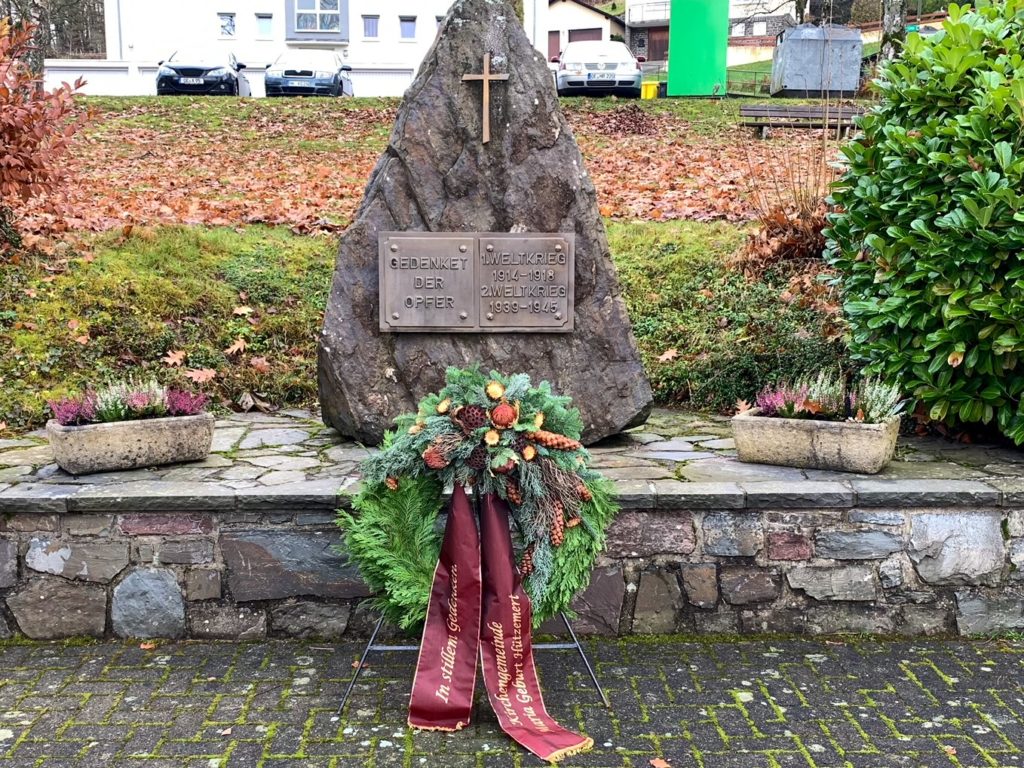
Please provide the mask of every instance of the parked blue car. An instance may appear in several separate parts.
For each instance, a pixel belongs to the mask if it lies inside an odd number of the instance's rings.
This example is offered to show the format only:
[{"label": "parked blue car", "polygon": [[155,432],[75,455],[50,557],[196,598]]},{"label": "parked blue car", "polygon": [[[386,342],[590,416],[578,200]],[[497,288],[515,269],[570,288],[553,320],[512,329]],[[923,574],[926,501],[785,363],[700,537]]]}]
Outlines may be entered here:
[{"label": "parked blue car", "polygon": [[339,55],[331,51],[307,49],[293,49],[281,54],[276,61],[267,66],[265,81],[266,97],[287,96],[307,96],[350,97],[354,95],[352,84],[349,74],[353,68],[343,62]]}]

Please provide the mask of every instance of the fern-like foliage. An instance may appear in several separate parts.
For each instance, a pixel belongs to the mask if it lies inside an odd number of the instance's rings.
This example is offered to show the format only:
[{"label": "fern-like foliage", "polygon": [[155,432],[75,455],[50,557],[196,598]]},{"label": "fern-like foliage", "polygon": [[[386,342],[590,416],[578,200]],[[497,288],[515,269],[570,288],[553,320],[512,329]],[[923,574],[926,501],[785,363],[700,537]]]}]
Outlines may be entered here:
[{"label": "fern-like foliage", "polygon": [[570,606],[573,596],[588,587],[594,560],[605,544],[605,531],[618,511],[613,482],[601,478],[587,482],[587,486],[592,495],[592,500],[581,507],[582,524],[566,531],[565,541],[560,547],[552,548],[551,573],[547,575],[545,589],[536,589],[534,582],[541,573],[535,552],[535,573],[526,580],[525,586],[533,602],[535,626]]},{"label": "fern-like foliage", "polygon": [[424,620],[442,536],[435,521],[442,506],[442,490],[437,480],[429,476],[402,478],[398,491],[392,491],[382,484],[366,486],[353,499],[353,512],[339,511],[338,522],[344,532],[347,551],[357,564],[365,581],[378,595],[374,603],[389,622],[405,629],[413,628]]}]

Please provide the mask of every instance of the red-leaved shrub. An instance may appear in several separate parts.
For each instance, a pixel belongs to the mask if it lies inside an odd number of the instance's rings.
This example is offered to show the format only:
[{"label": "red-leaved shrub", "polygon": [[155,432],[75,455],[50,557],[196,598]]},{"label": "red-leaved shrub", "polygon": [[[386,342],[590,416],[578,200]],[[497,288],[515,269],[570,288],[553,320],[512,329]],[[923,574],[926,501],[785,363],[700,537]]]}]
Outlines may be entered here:
[{"label": "red-leaved shrub", "polygon": [[38,199],[38,204],[54,210],[58,202],[56,194],[64,177],[64,166],[57,160],[65,150],[71,138],[84,122],[84,115],[76,114],[73,96],[85,83],[80,79],[73,85],[65,84],[49,92],[44,90],[38,77],[24,60],[31,47],[34,28],[29,23],[12,28],[8,20],[0,18],[0,207],[15,200]]}]

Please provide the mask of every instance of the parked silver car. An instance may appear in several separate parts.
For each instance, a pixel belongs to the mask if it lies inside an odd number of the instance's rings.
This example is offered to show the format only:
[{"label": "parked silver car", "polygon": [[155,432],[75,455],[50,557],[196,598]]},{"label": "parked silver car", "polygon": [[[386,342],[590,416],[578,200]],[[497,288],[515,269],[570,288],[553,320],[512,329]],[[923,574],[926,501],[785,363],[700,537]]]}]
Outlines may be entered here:
[{"label": "parked silver car", "polygon": [[267,68],[265,80],[266,95],[270,97],[283,96],[325,96],[334,97],[343,96],[350,97],[354,95],[352,83],[349,74],[352,70],[351,66],[343,63],[341,57],[333,51],[309,49],[292,49],[283,53]]},{"label": "parked silver car", "polygon": [[598,95],[617,94],[640,98],[643,74],[640,62],[624,43],[609,41],[582,41],[569,43],[559,57],[556,78],[557,89],[560,96],[591,94]]}]

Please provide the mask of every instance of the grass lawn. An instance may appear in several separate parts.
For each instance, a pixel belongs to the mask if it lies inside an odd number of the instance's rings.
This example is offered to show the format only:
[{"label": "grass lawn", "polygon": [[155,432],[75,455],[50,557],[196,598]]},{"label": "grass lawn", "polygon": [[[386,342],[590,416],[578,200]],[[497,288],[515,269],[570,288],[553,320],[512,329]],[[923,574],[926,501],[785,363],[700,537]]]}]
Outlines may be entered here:
[{"label": "grass lawn", "polygon": [[[87,250],[68,259],[62,270],[45,260],[0,263],[0,339],[8,352],[0,358],[0,418],[14,428],[37,426],[43,421],[46,399],[112,378],[156,376],[163,380],[185,383],[185,370],[213,369],[218,377],[206,388],[227,403],[247,394],[269,398],[276,404],[311,404],[316,395],[315,344],[333,268],[333,239],[296,236],[286,228],[255,227],[240,229],[196,227],[137,229],[128,236],[110,233],[93,237]],[[180,369],[162,362],[160,358],[180,349],[187,353]],[[235,355],[224,352],[241,338],[247,349]]]},{"label": "grass lawn", "polygon": [[[253,396],[278,406],[316,404],[315,345],[330,284],[336,244],[335,237],[298,235],[283,227],[178,227],[146,228],[93,236],[82,254],[66,253],[61,267],[42,259],[0,264],[0,341],[8,351],[0,359],[0,417],[15,431],[38,426],[46,419],[45,400],[111,378],[155,376],[163,381],[184,383],[187,371],[213,370],[217,376],[203,387],[225,405]],[[821,317],[780,300],[786,282],[770,279],[753,283],[725,266],[726,259],[744,241],[745,225],[676,221],[609,223],[610,242],[645,363],[660,398],[711,408],[727,408],[739,397],[749,397],[762,382],[785,372],[813,370],[838,358],[834,347],[820,340]],[[171,352],[185,352],[180,368],[163,361]],[[241,339],[245,349],[228,352]]]},{"label": "grass lawn", "polygon": [[606,2],[595,5],[596,8],[607,13],[615,15],[621,15],[625,13],[626,0],[614,0],[611,2]]},{"label": "grass lawn", "polygon": [[[385,148],[398,100],[123,98],[87,98],[96,119],[72,147],[69,234],[59,246],[0,262],[0,421],[18,430],[43,423],[46,399],[112,378],[151,376],[179,384],[198,371],[214,378],[203,386],[225,405],[257,398],[278,406],[316,404],[315,345],[330,282],[338,232],[351,221],[374,163]],[[772,178],[779,159],[821,145],[814,132],[789,132],[752,146],[750,132],[736,126],[742,99],[673,99],[642,102],[613,99],[568,99],[562,102],[594,182],[644,359],[660,398],[722,409],[772,377],[819,367],[837,358],[832,346],[821,341],[826,319],[781,299],[787,281],[769,275],[754,283],[726,266],[727,257],[741,245],[754,211],[747,196],[754,182]],[[28,234],[48,223],[24,209],[18,225]]]}]

